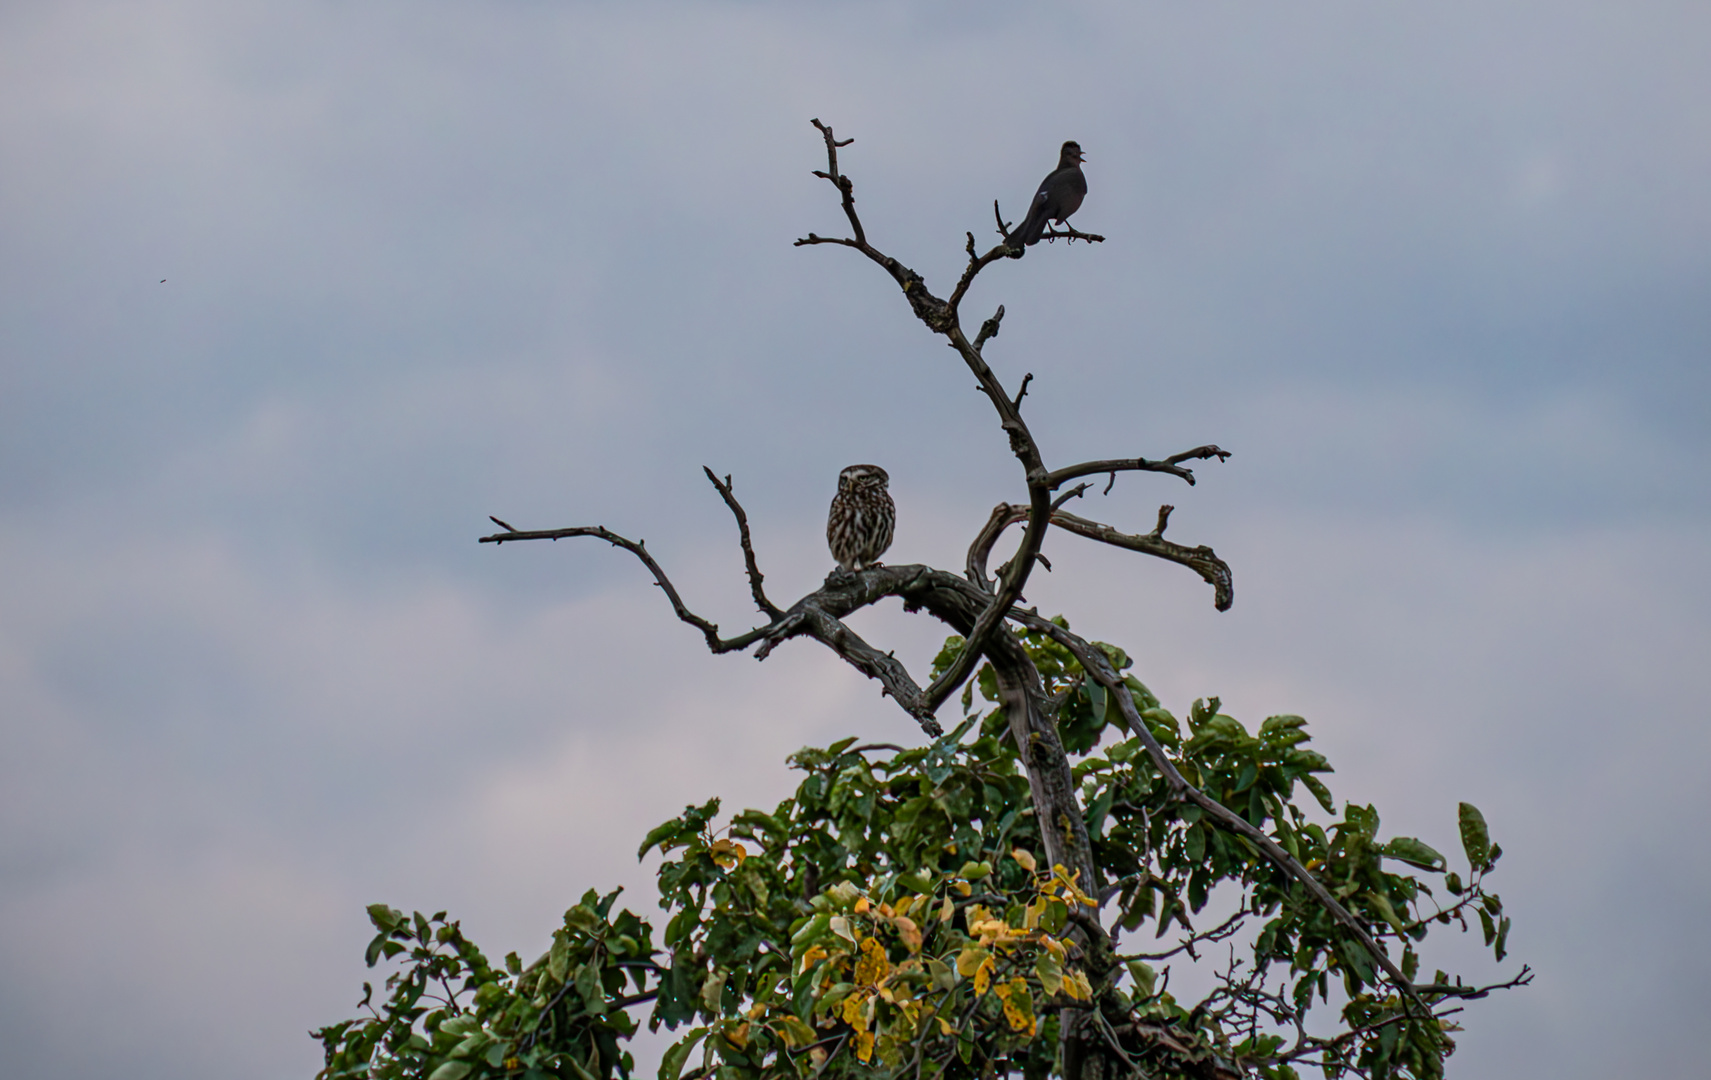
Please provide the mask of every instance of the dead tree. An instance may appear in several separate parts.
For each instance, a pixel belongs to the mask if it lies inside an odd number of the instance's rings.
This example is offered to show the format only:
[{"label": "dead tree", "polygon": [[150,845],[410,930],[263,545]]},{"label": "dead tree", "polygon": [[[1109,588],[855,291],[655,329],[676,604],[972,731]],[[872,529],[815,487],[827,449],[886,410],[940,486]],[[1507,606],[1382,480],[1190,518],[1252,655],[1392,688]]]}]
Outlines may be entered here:
[{"label": "dead tree", "polygon": [[[1052,468],[1021,412],[1032,374],[1025,375],[1014,393],[1006,389],[981,355],[984,346],[998,334],[1005,310],[1000,305],[970,340],[962,325],[960,307],[977,275],[998,260],[1018,255],[995,202],[1000,243],[978,254],[973,233],[967,233],[967,264],[947,299],[932,294],[921,275],[871,244],[855,205],[852,180],[839,169],[839,150],[854,140],[836,140],[831,126],[813,120],[824,141],[827,167],[814,173],[837,188],[852,235],[826,238],[809,232],[796,246],[836,245],[854,249],[892,276],[917,319],[951,347],[977,380],[1022,471],[1027,501],[997,506],[971,543],[962,575],[923,565],[883,565],[853,572],[834,570],[820,587],[782,609],[767,597],[745,513],[732,491],[731,478],[704,471],[736,519],[750,590],[766,623],[730,638],[721,637],[717,625],[690,610],[645,545],[595,525],[522,531],[494,518],[504,531],[479,538],[485,544],[588,536],[628,550],[646,566],[682,621],[699,629],[714,654],[754,649],[759,660],[790,638],[812,637],[873,680],[933,738],[943,734],[935,714],[985,660],[992,665],[1012,735],[1027,768],[1036,817],[1048,858],[1094,886],[1088,892],[1101,897],[1104,888],[1093,861],[1082,808],[1055,722],[1056,707],[1012,626],[1048,635],[1068,650],[1116,702],[1131,733],[1141,739],[1175,799],[1200,808],[1205,817],[1250,844],[1259,856],[1296,881],[1368,953],[1419,1017],[1429,1012],[1413,984],[1378,946],[1367,930],[1310,872],[1264,832],[1185,780],[1144,722],[1121,678],[1100,648],[1030,609],[1017,607],[1050,527],[1192,568],[1213,587],[1215,608],[1225,611],[1234,599],[1230,567],[1208,546],[1184,546],[1164,537],[1172,506],[1161,506],[1153,530],[1134,534],[1069,513],[1063,507],[1105,477],[1107,493],[1120,472],[1159,472],[1195,484],[1188,462],[1229,459],[1230,453],[1210,443],[1157,459],[1142,457],[1101,459]],[[964,643],[952,662],[925,687],[890,652],[868,643],[843,621],[852,613],[894,595],[910,613],[924,611],[962,635]],[[1077,1078],[1115,1075],[1101,1063],[1101,1043],[1080,1023],[1064,1025],[1066,1075]],[[1079,936],[1095,973],[1110,954],[1109,938],[1096,918],[1083,917]],[[986,569],[993,547],[1009,525],[1024,526],[1016,553],[993,575]],[[1103,237],[1066,228],[1045,237],[1101,243]]]}]

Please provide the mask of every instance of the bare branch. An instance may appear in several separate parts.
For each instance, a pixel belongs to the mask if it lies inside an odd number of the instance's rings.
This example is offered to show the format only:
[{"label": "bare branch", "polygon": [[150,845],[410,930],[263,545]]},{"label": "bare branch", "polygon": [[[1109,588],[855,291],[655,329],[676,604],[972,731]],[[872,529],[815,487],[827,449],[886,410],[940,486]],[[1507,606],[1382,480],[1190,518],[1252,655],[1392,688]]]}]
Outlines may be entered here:
[{"label": "bare branch", "polygon": [[1189,936],[1181,939],[1176,947],[1161,952],[1147,953],[1121,954],[1114,958],[1122,961],[1143,960],[1162,960],[1186,951],[1192,958],[1199,959],[1194,950],[1197,945],[1209,941],[1220,941],[1234,934],[1250,913],[1244,908],[1238,911],[1217,927],[1210,930],[1195,932]]},{"label": "bare branch", "polygon": [[1166,473],[1177,476],[1192,485],[1196,482],[1192,471],[1179,465],[1182,461],[1213,458],[1226,461],[1232,454],[1214,445],[1206,445],[1156,461],[1144,458],[1104,460],[1084,463],[1052,471],[1046,479],[1049,486],[1054,488],[1067,481],[1090,475],[1123,471],[1146,471]]},{"label": "bare branch", "polygon": [[758,567],[746,514],[744,510],[733,494],[731,478],[728,474],[722,482],[710,468],[704,466],[704,473],[717,489],[739,525],[740,541],[752,595],[759,609],[773,621],[777,621],[784,613],[766,597],[763,587],[764,576]]},{"label": "bare branch", "polygon": [[1227,611],[1233,604],[1233,576],[1230,567],[1209,546],[1199,545],[1191,548],[1165,539],[1161,536],[1172,507],[1162,506],[1158,524],[1152,533],[1141,535],[1123,533],[1110,526],[1079,517],[1066,511],[1059,511],[1053,515],[1053,524],[1075,534],[1104,543],[1149,555],[1189,567],[1215,588],[1214,606],[1217,611]]},{"label": "bare branch", "polygon": [[853,182],[839,172],[837,154],[839,148],[853,143],[853,138],[837,142],[830,126],[824,124],[816,118],[811,124],[821,132],[825,142],[828,156],[828,171],[815,171],[814,175],[828,180],[838,187],[842,195],[843,208],[854,232],[857,244],[866,245],[864,230],[855,209],[853,195]]},{"label": "bare branch", "polygon": [[1417,993],[1437,995],[1447,999],[1473,1000],[1483,998],[1496,991],[1528,985],[1534,980],[1534,974],[1529,965],[1523,965],[1521,971],[1510,980],[1481,987],[1464,986],[1459,984],[1417,984],[1414,988]]},{"label": "bare branch", "polygon": [[680,620],[701,630],[711,651],[717,654],[743,649],[766,636],[769,627],[758,628],[731,639],[720,639],[717,625],[689,610],[659,564],[645,548],[645,541],[632,541],[600,526],[533,531],[520,531],[500,523],[508,531],[479,538],[479,542],[499,544],[517,541],[582,537],[594,537],[629,551],[642,561],[655,578],[655,582],[666,594]]},{"label": "bare branch", "polygon": [[[1215,588],[1215,609],[1228,610],[1233,602],[1233,577],[1230,567],[1208,546],[1187,547],[1161,537],[1173,507],[1161,506],[1157,527],[1151,533],[1142,535],[1123,533],[1110,526],[1083,518],[1058,508],[1068,497],[1079,495],[1091,485],[1083,483],[1052,503],[1051,524],[1089,539],[1149,555],[1189,567]],[[968,549],[967,574],[972,582],[987,589],[985,566],[993,547],[1006,527],[1027,519],[1029,508],[1011,504],[999,504]]]}]

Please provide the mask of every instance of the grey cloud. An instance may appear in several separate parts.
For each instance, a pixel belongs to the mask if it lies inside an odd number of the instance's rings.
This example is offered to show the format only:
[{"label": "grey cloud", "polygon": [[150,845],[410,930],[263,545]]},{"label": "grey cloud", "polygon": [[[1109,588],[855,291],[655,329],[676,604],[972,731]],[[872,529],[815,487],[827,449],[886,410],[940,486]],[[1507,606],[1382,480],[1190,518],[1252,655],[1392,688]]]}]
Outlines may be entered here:
[{"label": "grey cloud", "polygon": [[[308,1075],[316,1062],[303,1029],[348,1013],[362,977],[363,903],[453,908],[491,949],[530,951],[582,888],[623,882],[648,907],[639,835],[692,798],[761,805],[787,791],[786,752],[848,731],[916,737],[867,683],[804,646],[753,662],[708,656],[623,554],[596,545],[476,546],[490,512],[524,526],[598,522],[647,539],[695,605],[730,628],[751,614],[728,519],[698,467],[734,473],[778,596],[810,587],[826,569],[820,528],[836,469],[856,459],[886,463],[902,509],[896,556],[952,566],[992,503],[1018,495],[1013,466],[965,372],[909,320],[888,279],[843,251],[791,248],[795,236],[841,228],[808,117],[836,123],[871,232],[940,289],[959,271],[964,230],[988,240],[992,198],[1017,211],[1066,136],[1087,146],[1092,193],[1077,223],[1111,237],[1102,247],[1044,247],[987,272],[967,310],[1010,312],[988,355],[1009,382],[1033,370],[1029,417],[1054,459],[1164,453],[1212,439],[1238,452],[1194,486],[1127,478],[1086,512],[1143,529],[1166,500],[1181,539],[1214,544],[1237,568],[1237,607],[1221,617],[1193,577],[1059,537],[1029,599],[1129,648],[1172,707],[1219,692],[1241,718],[1306,713],[1349,798],[1379,801],[1389,826],[1448,845],[1455,799],[1485,806],[1503,843],[1517,954],[1541,969],[1539,985],[1471,1015],[1457,1075],[1510,1076],[1562,1039],[1546,1070],[1567,1077],[1685,1064],[1705,985],[1703,793],[1706,574],[1711,112],[1699,49],[1711,19],[1695,4],[1520,3],[1419,8],[1077,5],[849,4],[216,5],[181,3],[8,6],[0,29],[0,626],[0,1028],[16,1068],[58,1076]],[[919,666],[941,635],[892,607],[863,614],[861,628]]]}]

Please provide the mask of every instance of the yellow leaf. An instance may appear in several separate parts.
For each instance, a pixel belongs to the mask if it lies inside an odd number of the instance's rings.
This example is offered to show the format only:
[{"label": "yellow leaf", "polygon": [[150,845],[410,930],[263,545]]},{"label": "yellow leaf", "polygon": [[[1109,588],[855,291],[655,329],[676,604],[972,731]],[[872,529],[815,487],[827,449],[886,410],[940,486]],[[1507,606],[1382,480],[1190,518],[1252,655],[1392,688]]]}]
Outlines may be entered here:
[{"label": "yellow leaf", "polygon": [[971,885],[964,881],[956,881],[951,884],[962,896],[966,897],[971,895],[973,890]]},{"label": "yellow leaf", "polygon": [[949,1036],[953,1034],[955,1030],[953,1026],[943,1017],[938,1017],[937,1020],[941,1034],[945,1036]]},{"label": "yellow leaf", "polygon": [[856,964],[853,979],[858,986],[876,987],[890,971],[890,963],[883,947],[875,938],[869,937],[861,941],[861,956]]},{"label": "yellow leaf", "polygon": [[857,939],[850,927],[848,919],[840,915],[830,917],[829,926],[833,933],[855,944]]},{"label": "yellow leaf", "polygon": [[990,953],[985,949],[971,944],[959,953],[956,962],[956,967],[958,974],[965,978],[973,977],[977,969],[988,960]]},{"label": "yellow leaf", "polygon": [[1030,1035],[1035,1034],[1036,1026],[1031,993],[1025,980],[1019,976],[995,989],[1002,1001],[1005,1016],[1012,1030],[1020,1032],[1025,1031]]},{"label": "yellow leaf", "polygon": [[823,946],[816,944],[807,950],[802,957],[798,971],[799,974],[806,971],[817,961],[825,958],[828,954]]},{"label": "yellow leaf", "polygon": [[871,902],[866,896],[862,896],[856,902],[853,908],[854,914],[863,914],[870,910],[871,906]]},{"label": "yellow leaf", "polygon": [[842,1017],[845,1023],[859,1031],[864,1031],[867,1025],[862,1010],[864,995],[857,993],[846,997],[842,1003]]},{"label": "yellow leaf", "polygon": [[978,967],[973,975],[974,991],[977,996],[984,995],[987,991],[991,978],[995,971],[995,965],[993,960],[989,955]]},{"label": "yellow leaf", "polygon": [[728,838],[723,838],[715,841],[709,848],[710,855],[719,866],[728,868],[741,863],[747,856],[746,848],[741,844]]},{"label": "yellow leaf", "polygon": [[1039,940],[1059,961],[1067,957],[1067,950],[1061,942],[1048,935],[1042,935]]},{"label": "yellow leaf", "polygon": [[923,937],[922,933],[915,923],[909,918],[899,915],[892,922],[898,931],[901,938],[911,953],[919,952],[923,943]]},{"label": "yellow leaf", "polygon": [[865,1064],[871,1059],[874,1049],[874,1036],[868,1031],[859,1031],[856,1036],[855,1045],[857,1058]]},{"label": "yellow leaf", "polygon": [[748,1044],[750,1024],[747,1020],[737,1025],[728,1028],[723,1032],[723,1036],[728,1043],[739,1051],[744,1050]]},{"label": "yellow leaf", "polygon": [[1053,867],[1054,876],[1061,884],[1061,888],[1065,895],[1072,896],[1084,906],[1097,907],[1099,903],[1091,898],[1078,887],[1079,871],[1072,875],[1062,864],[1058,864]]},{"label": "yellow leaf", "polygon": [[1012,851],[1011,856],[1017,862],[1025,869],[1031,872],[1035,871],[1037,867],[1036,859],[1030,853],[1023,849],[1017,848]]},{"label": "yellow leaf", "polygon": [[955,906],[948,894],[944,899],[937,917],[939,922],[943,923],[947,923],[953,918],[955,911]]},{"label": "yellow leaf", "polygon": [[1064,990],[1073,998],[1083,1001],[1091,1001],[1091,988],[1085,973],[1077,969],[1069,969],[1064,974]]},{"label": "yellow leaf", "polygon": [[817,1046],[810,1050],[810,1058],[816,1070],[823,1068],[829,1056],[825,1049]]}]

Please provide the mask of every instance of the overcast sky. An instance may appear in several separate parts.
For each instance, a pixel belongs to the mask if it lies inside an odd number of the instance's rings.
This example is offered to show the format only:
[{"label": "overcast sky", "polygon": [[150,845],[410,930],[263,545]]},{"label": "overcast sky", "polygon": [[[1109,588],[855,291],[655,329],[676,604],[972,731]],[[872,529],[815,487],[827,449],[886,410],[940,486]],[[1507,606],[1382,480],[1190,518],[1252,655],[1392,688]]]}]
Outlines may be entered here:
[{"label": "overcast sky", "polygon": [[[351,1015],[364,977],[365,903],[453,912],[490,954],[537,951],[583,889],[623,884],[651,912],[639,837],[691,800],[768,806],[794,785],[784,755],[847,734],[914,741],[919,733],[874,687],[807,642],[755,661],[709,655],[628,556],[595,543],[477,546],[493,513],[524,529],[598,523],[648,541],[694,608],[734,630],[752,618],[730,520],[699,469],[734,473],[776,599],[799,596],[827,571],[823,516],[841,466],[871,460],[889,469],[901,519],[891,559],[954,567],[993,503],[1024,496],[1001,432],[957,359],[913,320],[889,278],[848,251],[789,243],[842,228],[811,117],[836,125],[871,239],[948,292],[968,229],[990,241],[993,198],[1017,214],[1067,137],[1084,145],[1091,193],[1075,224],[1109,237],[1101,247],[1044,245],[986,272],[964,311],[1009,310],[987,357],[1007,383],[1036,374],[1025,409],[1050,463],[1223,445],[1197,486],[1133,477],[1077,511],[1142,531],[1169,500],[1177,540],[1212,544],[1236,569],[1236,606],[1222,615],[1192,573],[1057,535],[1029,599],[1137,656],[1137,672],[1178,712],[1208,693],[1250,725],[1275,712],[1306,714],[1342,798],[1377,802],[1390,829],[1454,851],[1456,801],[1481,805],[1507,854],[1492,882],[1516,920],[1507,966],[1441,945],[1476,978],[1536,967],[1535,986],[1471,1008],[1453,1078],[1683,1076],[1703,1068],[1703,1017],[1711,1002],[1711,796],[1704,778],[1711,734],[1711,9],[1702,3],[1028,3],[8,2],[0,12],[0,1036],[8,1073],[69,1080],[307,1078],[320,1062],[306,1029]],[[941,633],[891,605],[855,621],[920,671]]]}]

